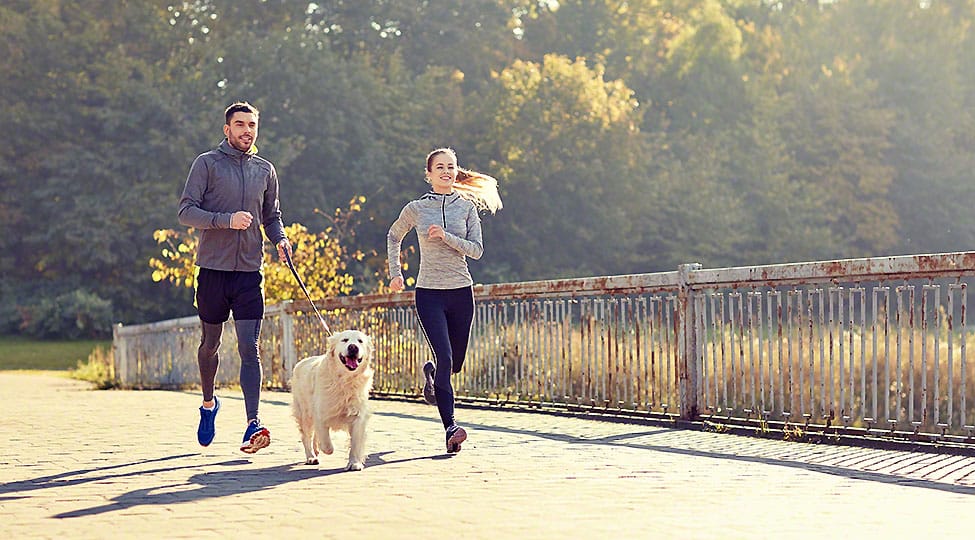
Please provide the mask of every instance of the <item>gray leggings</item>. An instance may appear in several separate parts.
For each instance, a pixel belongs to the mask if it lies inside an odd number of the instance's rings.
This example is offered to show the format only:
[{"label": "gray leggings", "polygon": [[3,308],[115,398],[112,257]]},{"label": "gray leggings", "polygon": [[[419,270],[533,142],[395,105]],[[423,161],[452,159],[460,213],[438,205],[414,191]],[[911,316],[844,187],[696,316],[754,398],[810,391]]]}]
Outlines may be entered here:
[{"label": "gray leggings", "polygon": [[[235,320],[235,328],[238,344],[238,352],[241,358],[240,373],[240,384],[244,397],[247,420],[257,419],[263,373],[259,355],[258,344],[262,320]],[[221,340],[223,325],[202,322],[202,338],[198,353],[198,360],[204,402],[212,400],[214,393],[215,377],[219,363],[218,352]]]}]

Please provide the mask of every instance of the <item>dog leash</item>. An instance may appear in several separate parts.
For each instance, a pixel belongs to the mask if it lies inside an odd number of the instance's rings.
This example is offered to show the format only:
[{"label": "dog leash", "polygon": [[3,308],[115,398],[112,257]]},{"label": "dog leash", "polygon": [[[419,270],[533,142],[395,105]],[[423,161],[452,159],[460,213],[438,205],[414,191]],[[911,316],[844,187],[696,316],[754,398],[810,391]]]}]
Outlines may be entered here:
[{"label": "dog leash", "polygon": [[299,275],[293,263],[290,253],[286,250],[284,250],[285,257],[287,265],[291,271],[303,292],[313,308],[318,318],[325,330],[327,336],[331,337],[332,333],[324,318],[314,303],[305,285]]}]

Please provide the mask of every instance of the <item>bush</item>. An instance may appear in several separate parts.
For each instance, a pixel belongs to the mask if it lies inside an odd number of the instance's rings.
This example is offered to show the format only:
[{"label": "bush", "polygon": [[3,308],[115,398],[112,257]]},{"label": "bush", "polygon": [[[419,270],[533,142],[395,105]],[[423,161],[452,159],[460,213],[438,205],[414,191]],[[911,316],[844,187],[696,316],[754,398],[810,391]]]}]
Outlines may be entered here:
[{"label": "bush", "polygon": [[84,363],[79,361],[76,369],[70,371],[71,378],[87,381],[92,383],[99,389],[109,389],[115,387],[114,363],[110,348],[107,352],[102,346],[97,346],[89,355],[87,362]]},{"label": "bush", "polygon": [[9,335],[16,334],[20,331],[22,318],[18,304],[4,300],[0,302],[0,335]]},{"label": "bush", "polygon": [[5,280],[0,277],[0,335],[7,335],[19,333],[21,319],[18,299],[16,295],[16,288]]},{"label": "bush", "polygon": [[19,306],[21,320],[20,329],[22,333],[33,337],[45,339],[102,339],[111,335],[113,311],[111,302],[87,291],[81,289],[53,297],[42,298],[33,305],[23,305]]}]

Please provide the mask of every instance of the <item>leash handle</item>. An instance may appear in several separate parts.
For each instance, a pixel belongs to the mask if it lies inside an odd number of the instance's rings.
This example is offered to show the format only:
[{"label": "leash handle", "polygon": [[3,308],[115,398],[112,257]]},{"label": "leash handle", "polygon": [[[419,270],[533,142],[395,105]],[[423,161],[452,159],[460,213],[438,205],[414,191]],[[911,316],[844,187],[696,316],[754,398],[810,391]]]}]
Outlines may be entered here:
[{"label": "leash handle", "polygon": [[325,330],[326,335],[330,337],[332,333],[324,318],[317,307],[314,303],[305,285],[299,275],[294,265],[290,254],[287,250],[283,250],[285,255],[286,263],[312,307],[318,318]]}]

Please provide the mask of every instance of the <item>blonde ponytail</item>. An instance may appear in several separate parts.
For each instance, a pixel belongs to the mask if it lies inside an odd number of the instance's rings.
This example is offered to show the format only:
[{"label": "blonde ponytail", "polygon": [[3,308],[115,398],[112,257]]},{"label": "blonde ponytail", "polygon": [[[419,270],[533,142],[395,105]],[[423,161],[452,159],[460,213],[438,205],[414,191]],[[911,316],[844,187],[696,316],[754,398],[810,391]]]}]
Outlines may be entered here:
[{"label": "blonde ponytail", "polygon": [[499,194],[497,180],[490,176],[458,167],[458,173],[454,187],[462,197],[471,201],[481,210],[486,210],[495,213],[504,207]]}]

